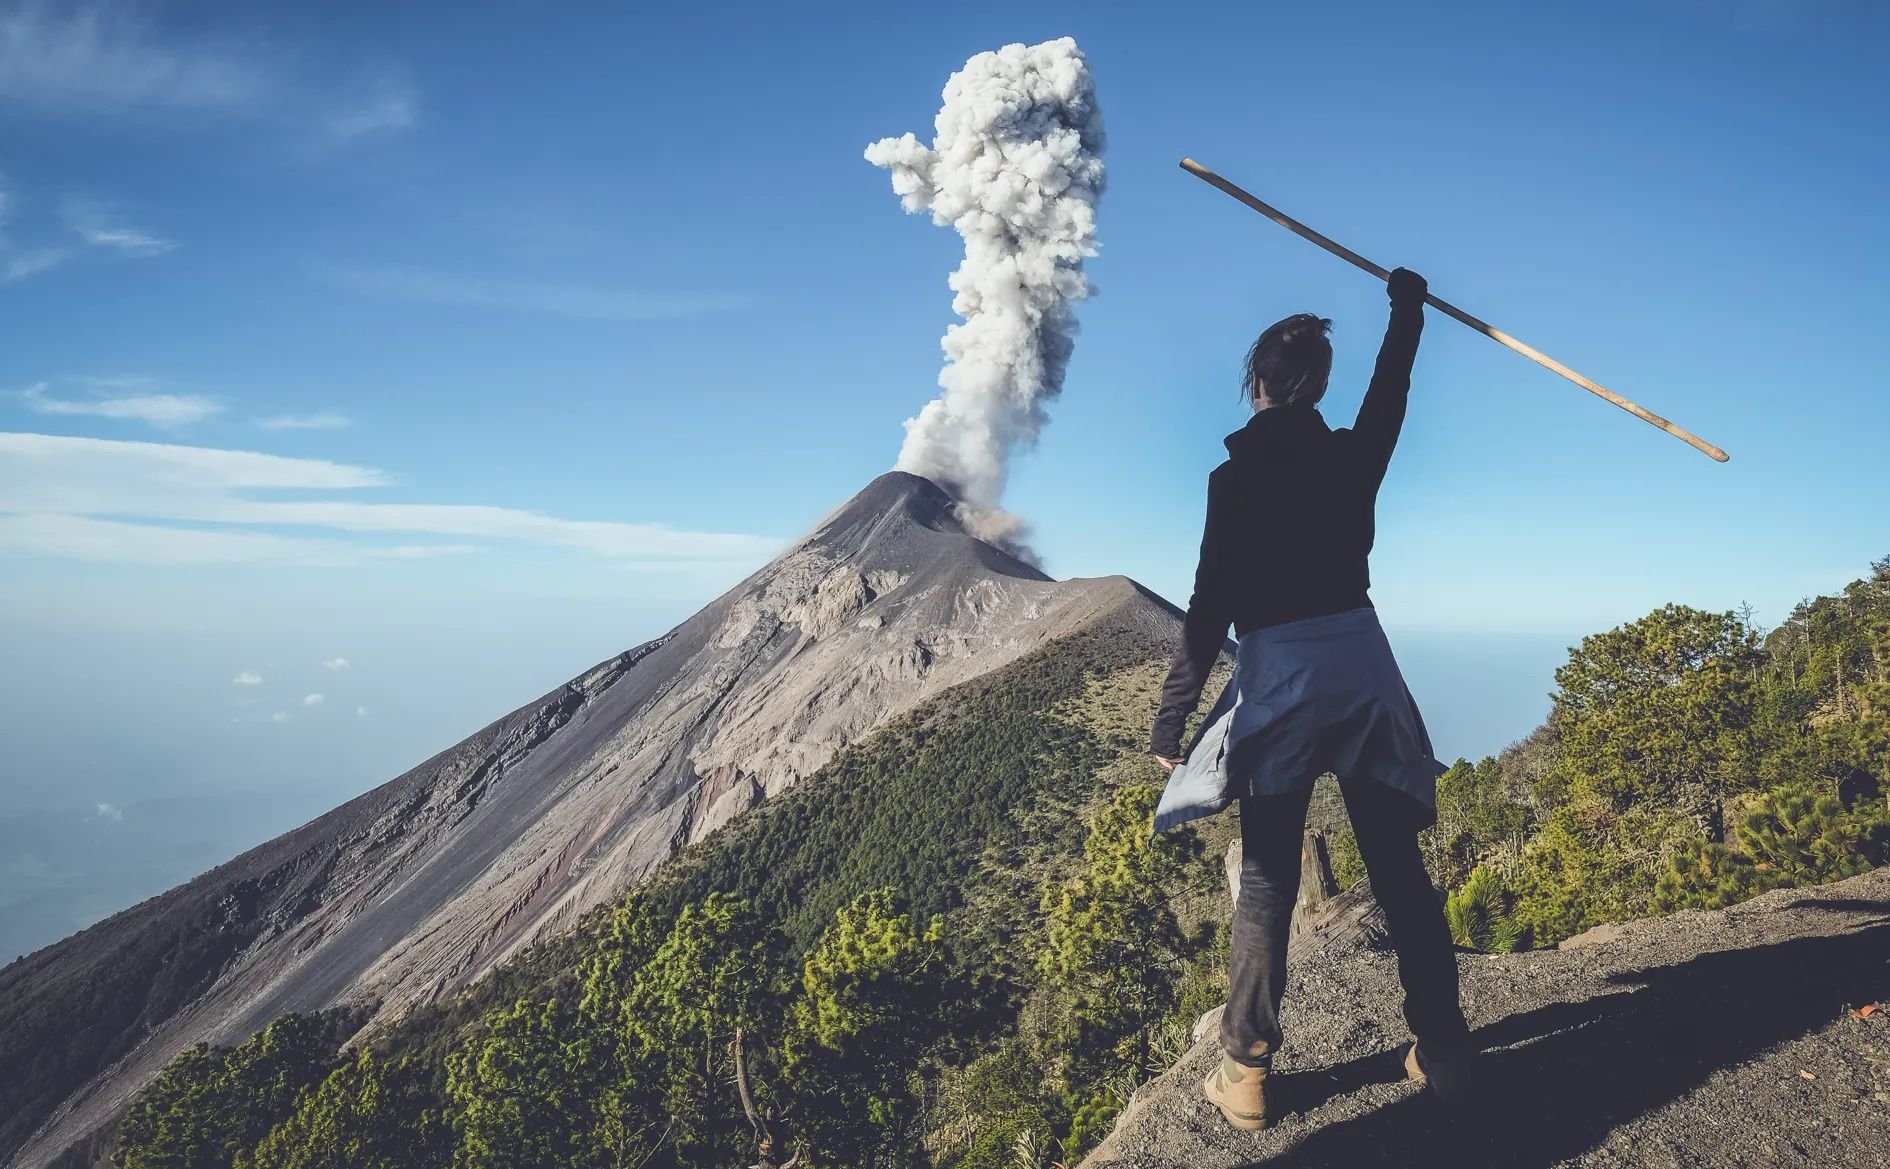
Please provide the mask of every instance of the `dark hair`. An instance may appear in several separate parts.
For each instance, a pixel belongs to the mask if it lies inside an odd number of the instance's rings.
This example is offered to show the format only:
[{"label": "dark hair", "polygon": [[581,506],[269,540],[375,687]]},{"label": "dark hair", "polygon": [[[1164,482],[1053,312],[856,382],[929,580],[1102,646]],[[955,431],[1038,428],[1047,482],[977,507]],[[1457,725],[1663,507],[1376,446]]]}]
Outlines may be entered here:
[{"label": "dark hair", "polygon": [[1258,406],[1263,392],[1268,403],[1275,406],[1317,403],[1326,390],[1332,362],[1332,348],[1327,336],[1332,320],[1301,313],[1283,319],[1263,331],[1246,354],[1243,388],[1249,403]]}]

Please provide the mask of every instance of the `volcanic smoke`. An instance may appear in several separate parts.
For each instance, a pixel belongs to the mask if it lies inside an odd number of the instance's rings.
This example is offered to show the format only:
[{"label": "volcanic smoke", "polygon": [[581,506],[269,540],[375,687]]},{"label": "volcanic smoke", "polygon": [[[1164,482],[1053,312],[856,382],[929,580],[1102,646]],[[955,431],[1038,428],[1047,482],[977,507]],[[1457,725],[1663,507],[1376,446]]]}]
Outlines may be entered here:
[{"label": "volcanic smoke", "polygon": [[1011,452],[1034,442],[1046,420],[1044,405],[1060,393],[1077,330],[1073,307],[1090,293],[1082,262],[1097,253],[1094,213],[1103,188],[1104,133],[1090,73],[1075,41],[1067,37],[1031,46],[1015,44],[973,57],[947,81],[930,148],[909,133],[867,146],[865,160],[891,170],[892,185],[908,214],[929,211],[935,224],[953,226],[965,241],[965,258],[950,278],[956,322],[941,339],[946,361],[938,380],[943,392],[911,421],[895,468],[931,478],[958,498],[967,525],[979,536],[1016,546],[1024,525],[1000,508]]}]

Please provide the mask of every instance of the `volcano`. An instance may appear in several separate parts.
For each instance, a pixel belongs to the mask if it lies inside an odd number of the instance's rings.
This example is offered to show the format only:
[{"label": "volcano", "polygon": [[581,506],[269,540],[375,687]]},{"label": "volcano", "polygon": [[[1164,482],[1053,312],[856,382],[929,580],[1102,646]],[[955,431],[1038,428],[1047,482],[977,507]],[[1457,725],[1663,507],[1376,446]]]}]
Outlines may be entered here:
[{"label": "volcano", "polygon": [[[664,636],[613,657],[384,785],[177,888],[0,970],[0,1058],[33,1068],[32,1087],[11,1086],[0,1106],[0,1155],[41,1166],[109,1121],[169,1058],[193,1042],[237,1043],[281,1013],[350,1006],[365,1027],[381,1026],[469,985],[522,947],[570,928],[585,911],[618,895],[676,852],[820,768],[840,749],[925,700],[1072,634],[1120,625],[1159,639],[1177,635],[1179,613],[1123,576],[1059,581],[966,530],[951,497],[927,478],[896,472],[883,474],[770,563]],[[83,995],[91,1025],[76,1036],[45,1022],[71,1015]]]}]

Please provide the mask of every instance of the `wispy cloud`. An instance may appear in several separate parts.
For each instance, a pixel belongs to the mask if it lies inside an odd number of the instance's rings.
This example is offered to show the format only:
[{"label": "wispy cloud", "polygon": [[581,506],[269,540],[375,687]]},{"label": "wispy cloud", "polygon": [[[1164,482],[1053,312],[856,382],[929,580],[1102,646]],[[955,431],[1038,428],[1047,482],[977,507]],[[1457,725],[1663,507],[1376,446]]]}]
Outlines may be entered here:
[{"label": "wispy cloud", "polygon": [[[350,492],[389,485],[389,477],[376,469],[326,461],[206,447],[0,432],[0,549],[57,556],[170,564],[263,561],[308,564],[358,563],[368,559],[414,559],[469,551],[468,543],[384,543],[383,538],[406,536],[512,542],[581,551],[648,565],[757,563],[776,550],[777,541],[745,534],[681,531],[659,524],[565,519],[522,509],[472,504],[382,503],[306,496],[309,492]],[[329,536],[292,535],[280,529],[321,529]],[[282,489],[297,491],[298,498],[271,498]]]},{"label": "wispy cloud", "polygon": [[384,76],[365,88],[364,92],[349,95],[335,105],[323,119],[323,127],[330,142],[335,145],[344,145],[364,137],[405,131],[418,123],[418,98],[411,85]]},{"label": "wispy cloud", "polygon": [[247,113],[274,99],[276,86],[270,72],[254,55],[230,45],[176,41],[162,36],[138,8],[119,3],[60,4],[29,0],[0,13],[0,99],[55,110],[89,112],[150,109]]},{"label": "wispy cloud", "polygon": [[20,392],[20,396],[34,412],[51,415],[76,415],[138,421],[162,428],[185,426],[202,420],[221,411],[222,405],[214,399],[205,396],[162,393],[149,393],[76,399],[52,397],[43,381]]},{"label": "wispy cloud", "polygon": [[245,670],[237,674],[232,681],[234,685],[251,687],[262,685],[263,679],[261,675],[253,671]]},{"label": "wispy cloud", "polygon": [[8,233],[17,200],[9,188],[0,182],[0,285],[23,280],[55,268],[71,257],[72,248],[37,246],[21,249],[13,246]]},{"label": "wispy cloud", "polygon": [[64,380],[98,390],[124,390],[151,389],[160,384],[159,379],[146,375],[115,375],[107,376],[85,375],[74,375]]},{"label": "wispy cloud", "polygon": [[328,147],[409,128],[417,121],[418,98],[412,85],[384,73],[367,84],[346,81],[253,39],[206,37],[159,24],[152,6],[129,0],[14,0],[0,3],[0,101],[57,115],[157,115],[249,121]]},{"label": "wispy cloud", "polygon": [[356,717],[366,717],[368,714],[368,708],[365,706],[357,706],[355,709],[355,713]]},{"label": "wispy cloud", "polygon": [[330,430],[346,428],[353,425],[352,418],[333,412],[316,412],[318,413],[278,415],[259,419],[256,424],[265,430]]},{"label": "wispy cloud", "polygon": [[270,721],[276,723],[285,723],[292,720],[292,715],[285,711],[277,711],[270,716]]},{"label": "wispy cloud", "polygon": [[[65,505],[64,510],[90,511],[102,504],[105,513],[140,514],[126,488],[150,488],[167,497],[240,488],[340,490],[387,486],[392,480],[379,470],[318,459],[173,444],[0,432],[0,507],[10,498],[17,500],[16,487],[31,490],[35,499]],[[31,481],[20,483],[14,475],[24,472]]]},{"label": "wispy cloud", "polygon": [[86,819],[110,820],[116,822],[122,822],[124,818],[122,807],[110,802],[95,802],[95,813]]},{"label": "wispy cloud", "polygon": [[[57,220],[65,230],[50,222],[40,226],[41,242],[15,247],[8,234],[17,200],[10,191],[0,186],[0,284],[16,282],[44,273],[89,253],[102,253],[121,258],[151,258],[175,249],[174,242],[128,225],[105,204],[89,199],[68,198],[58,207]],[[64,239],[76,235],[79,242],[47,242],[53,238]]]},{"label": "wispy cloud", "polygon": [[369,545],[344,540],[289,536],[259,531],[187,528],[157,523],[135,523],[56,513],[9,514],[0,509],[0,552],[96,562],[167,566],[256,563],[317,567],[348,566],[376,560],[414,560],[465,554],[477,549],[465,544]]},{"label": "wispy cloud", "polygon": [[310,693],[305,695],[302,701],[303,705],[307,707],[317,706],[323,704],[325,700],[325,695],[321,693]]},{"label": "wispy cloud", "polygon": [[351,665],[349,659],[342,657],[333,658],[325,660],[321,663],[323,667],[331,671],[337,671],[349,669]]},{"label": "wispy cloud", "polygon": [[0,283],[10,283],[26,279],[57,267],[72,257],[70,250],[54,248],[39,248],[27,251],[0,253]]},{"label": "wispy cloud", "polygon": [[745,303],[744,297],[730,293],[691,293],[643,291],[584,284],[486,278],[411,267],[337,267],[322,268],[322,273],[337,286],[362,294],[459,306],[545,313],[576,318],[630,322],[672,320],[731,310]]},{"label": "wispy cloud", "polygon": [[109,207],[89,199],[69,199],[61,206],[60,218],[88,246],[109,249],[131,257],[151,257],[171,251],[176,247],[175,243],[123,223]]}]

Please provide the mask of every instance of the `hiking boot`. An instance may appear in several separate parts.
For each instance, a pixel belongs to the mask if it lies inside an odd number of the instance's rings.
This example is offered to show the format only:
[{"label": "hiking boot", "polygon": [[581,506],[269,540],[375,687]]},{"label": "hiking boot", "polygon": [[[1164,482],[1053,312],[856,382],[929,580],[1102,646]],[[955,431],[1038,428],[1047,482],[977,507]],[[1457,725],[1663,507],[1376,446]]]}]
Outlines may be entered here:
[{"label": "hiking boot", "polygon": [[1408,1078],[1426,1087],[1440,1100],[1453,1107],[1467,1105],[1473,1097],[1473,1077],[1476,1053],[1474,1048],[1451,1049],[1439,1048],[1422,1049],[1414,1042],[1407,1053],[1404,1063]]},{"label": "hiking boot", "polygon": [[1244,1131],[1256,1131],[1266,1127],[1264,1083],[1269,1071],[1265,1068],[1244,1066],[1224,1054],[1204,1082],[1203,1089],[1206,1099],[1217,1107],[1230,1125]]}]

